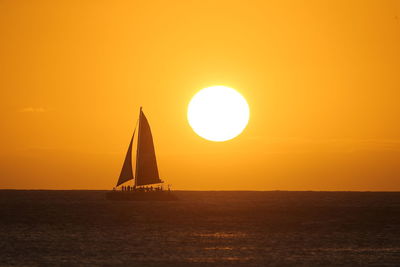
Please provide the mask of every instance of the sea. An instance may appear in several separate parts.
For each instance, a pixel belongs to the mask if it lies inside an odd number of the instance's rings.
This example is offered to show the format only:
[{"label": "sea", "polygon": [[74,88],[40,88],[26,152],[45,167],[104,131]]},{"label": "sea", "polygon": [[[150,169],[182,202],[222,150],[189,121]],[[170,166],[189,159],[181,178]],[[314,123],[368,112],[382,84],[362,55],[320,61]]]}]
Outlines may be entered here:
[{"label": "sea", "polygon": [[179,200],[167,202],[131,201],[110,201],[105,199],[105,191],[0,190],[0,266],[400,266],[400,192],[327,192],[253,191],[174,191]]}]

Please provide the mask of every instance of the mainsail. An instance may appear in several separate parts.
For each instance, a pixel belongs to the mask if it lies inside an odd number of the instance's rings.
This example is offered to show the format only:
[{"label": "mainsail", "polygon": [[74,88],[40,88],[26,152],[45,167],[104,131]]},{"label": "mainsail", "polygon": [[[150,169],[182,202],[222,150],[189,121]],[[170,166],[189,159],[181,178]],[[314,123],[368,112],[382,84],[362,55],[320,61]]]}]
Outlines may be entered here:
[{"label": "mainsail", "polygon": [[124,162],[118,181],[116,186],[118,186],[125,182],[126,182],[133,179],[132,162],[132,148],[135,131],[134,132],[130,142],[126,156]]},{"label": "mainsail", "polygon": [[135,185],[139,186],[158,183],[162,183],[159,177],[158,169],[156,159],[154,145],[150,127],[148,122],[145,116],[140,109],[138,141],[136,164],[136,169],[135,176],[136,178]]}]

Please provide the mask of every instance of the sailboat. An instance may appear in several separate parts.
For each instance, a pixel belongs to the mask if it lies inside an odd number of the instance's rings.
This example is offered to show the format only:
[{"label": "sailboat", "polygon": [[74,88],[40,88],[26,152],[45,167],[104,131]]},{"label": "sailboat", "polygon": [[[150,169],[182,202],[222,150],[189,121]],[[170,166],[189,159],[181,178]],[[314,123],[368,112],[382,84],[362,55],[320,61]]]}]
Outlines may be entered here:
[{"label": "sailboat", "polygon": [[[121,171],[115,187],[111,192],[107,192],[106,197],[111,200],[174,200],[176,199],[175,195],[171,192],[169,184],[168,186],[168,190],[164,190],[163,185],[164,181],[160,180],[158,169],[153,139],[149,123],[143,112],[141,106],[140,110],[138,122],[137,145],[136,152],[135,173],[133,170],[132,158],[134,139],[135,137],[136,127],[131,138],[129,145]],[[122,185],[131,180],[133,181],[133,185]]]}]

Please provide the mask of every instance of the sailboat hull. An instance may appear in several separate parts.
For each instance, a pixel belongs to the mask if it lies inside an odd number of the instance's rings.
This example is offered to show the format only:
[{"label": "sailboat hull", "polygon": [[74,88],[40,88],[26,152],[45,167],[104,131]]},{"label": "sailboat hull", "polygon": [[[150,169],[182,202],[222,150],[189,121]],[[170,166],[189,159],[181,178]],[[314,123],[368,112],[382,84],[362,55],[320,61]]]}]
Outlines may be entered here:
[{"label": "sailboat hull", "polygon": [[110,200],[119,201],[174,201],[178,200],[177,198],[172,192],[168,191],[153,191],[149,192],[135,191],[111,191],[106,193],[106,199]]}]

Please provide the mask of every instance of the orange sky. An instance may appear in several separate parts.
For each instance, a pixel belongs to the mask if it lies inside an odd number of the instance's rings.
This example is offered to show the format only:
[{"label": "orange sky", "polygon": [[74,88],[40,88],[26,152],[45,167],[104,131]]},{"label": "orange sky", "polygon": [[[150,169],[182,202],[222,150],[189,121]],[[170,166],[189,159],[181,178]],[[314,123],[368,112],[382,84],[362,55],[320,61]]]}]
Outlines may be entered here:
[{"label": "orange sky", "polygon": [[[115,185],[141,105],[152,126],[161,176],[176,189],[305,190],[400,190],[400,1],[280,1],[98,1],[32,1],[2,0],[0,4],[0,117],[1,123],[0,188],[87,189],[108,189]],[[251,117],[247,129],[236,139],[221,143],[208,142],[193,132],[186,120],[187,105],[193,95],[202,88],[218,84],[234,87],[246,98],[250,106]]]}]

